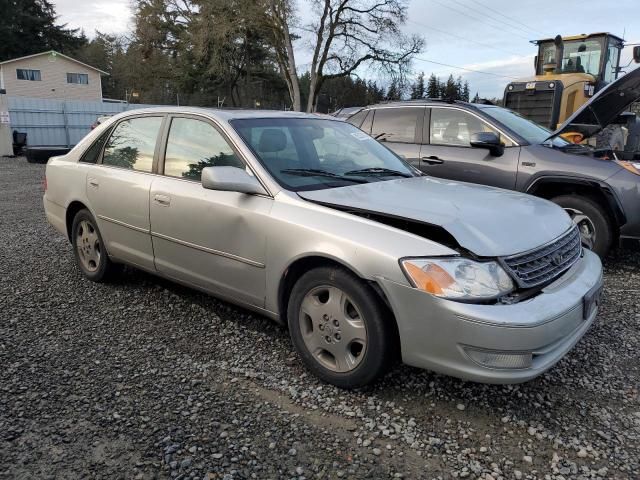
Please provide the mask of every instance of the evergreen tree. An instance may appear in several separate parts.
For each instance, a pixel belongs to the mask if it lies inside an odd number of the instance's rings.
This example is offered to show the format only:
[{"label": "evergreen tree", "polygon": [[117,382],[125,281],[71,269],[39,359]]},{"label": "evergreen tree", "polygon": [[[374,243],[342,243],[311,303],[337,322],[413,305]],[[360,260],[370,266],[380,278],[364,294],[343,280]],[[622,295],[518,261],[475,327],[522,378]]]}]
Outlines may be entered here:
[{"label": "evergreen tree", "polygon": [[437,98],[440,96],[440,92],[439,79],[432,73],[428,80],[426,94],[427,98]]},{"label": "evergreen tree", "polygon": [[465,81],[463,85],[461,99],[462,100],[466,102],[469,102],[470,98],[469,84],[468,81]]},{"label": "evergreen tree", "polygon": [[477,91],[472,101],[472,103],[478,103],[480,102],[480,98],[478,93]]},{"label": "evergreen tree", "polygon": [[449,100],[454,100],[458,98],[458,89],[455,81],[453,75],[450,75],[447,80],[442,89],[442,98]]},{"label": "evergreen tree", "polygon": [[65,25],[56,25],[57,16],[53,4],[46,0],[0,0],[0,61],[11,59],[50,50],[54,50],[73,55],[76,50],[86,43],[86,37],[77,29],[67,29]]},{"label": "evergreen tree", "polygon": [[393,79],[387,91],[386,98],[386,100],[392,101],[401,99],[401,88],[398,83],[396,79]]},{"label": "evergreen tree", "polygon": [[421,72],[418,76],[416,81],[411,87],[411,99],[420,99],[424,98],[425,92],[424,72]]}]

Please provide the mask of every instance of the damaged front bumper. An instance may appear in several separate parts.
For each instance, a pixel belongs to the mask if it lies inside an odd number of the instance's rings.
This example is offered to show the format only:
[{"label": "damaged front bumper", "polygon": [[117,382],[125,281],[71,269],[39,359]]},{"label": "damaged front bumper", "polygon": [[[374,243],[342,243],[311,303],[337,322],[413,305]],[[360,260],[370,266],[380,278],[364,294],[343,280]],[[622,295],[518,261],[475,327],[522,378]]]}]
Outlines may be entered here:
[{"label": "damaged front bumper", "polygon": [[376,279],[388,298],[399,328],[403,362],[410,365],[461,378],[486,383],[518,383],[534,378],[550,368],[564,356],[583,336],[597,315],[602,279],[602,267],[598,256],[586,250],[583,257],[569,270],[535,297],[510,305],[482,305],[457,302],[436,297],[411,287],[382,278]]}]

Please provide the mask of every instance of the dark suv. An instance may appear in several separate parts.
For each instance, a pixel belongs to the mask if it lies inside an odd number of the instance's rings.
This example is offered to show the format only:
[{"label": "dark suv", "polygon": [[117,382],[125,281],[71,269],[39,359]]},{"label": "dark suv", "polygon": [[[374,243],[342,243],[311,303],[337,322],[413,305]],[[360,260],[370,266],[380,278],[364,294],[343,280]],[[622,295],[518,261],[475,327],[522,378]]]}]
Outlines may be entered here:
[{"label": "dark suv", "polygon": [[[448,179],[482,184],[529,193],[550,200],[563,207],[579,227],[585,245],[603,256],[618,239],[640,239],[640,161],[619,159],[623,156],[611,150],[597,151],[587,146],[568,143],[559,135],[568,132],[592,135],[610,123],[631,103],[640,97],[640,68],[610,85],[579,110],[557,131],[553,133],[513,112],[499,106],[430,100],[388,103],[364,108],[346,120],[369,134],[427,174]],[[538,221],[533,213],[531,222]]]}]

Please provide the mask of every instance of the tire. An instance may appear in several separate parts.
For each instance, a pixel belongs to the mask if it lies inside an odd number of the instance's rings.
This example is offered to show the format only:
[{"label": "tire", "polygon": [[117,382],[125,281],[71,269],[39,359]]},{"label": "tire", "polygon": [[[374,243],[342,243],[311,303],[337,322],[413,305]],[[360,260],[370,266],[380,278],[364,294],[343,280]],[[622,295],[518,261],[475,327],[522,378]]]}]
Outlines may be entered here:
[{"label": "tire", "polygon": [[596,135],[596,149],[609,149],[619,151],[625,151],[625,142],[624,133],[620,125],[609,125]]},{"label": "tire", "polygon": [[112,279],[120,270],[120,265],[114,264],[109,258],[101,235],[96,222],[90,212],[86,209],[82,209],[75,215],[72,226],[71,236],[75,260],[80,270],[85,277],[92,281],[100,283]]},{"label": "tire", "polygon": [[396,335],[392,317],[375,292],[359,278],[347,271],[336,267],[319,267],[304,274],[295,284],[289,298],[287,313],[290,334],[294,347],[308,369],[323,381],[345,389],[360,387],[371,383],[384,374],[393,361],[396,348]]},{"label": "tire", "polygon": [[582,237],[583,245],[599,255],[600,257],[604,257],[609,251],[613,243],[614,235],[612,223],[606,210],[595,201],[590,198],[582,196],[562,195],[550,200],[563,208],[564,208],[578,226]]}]

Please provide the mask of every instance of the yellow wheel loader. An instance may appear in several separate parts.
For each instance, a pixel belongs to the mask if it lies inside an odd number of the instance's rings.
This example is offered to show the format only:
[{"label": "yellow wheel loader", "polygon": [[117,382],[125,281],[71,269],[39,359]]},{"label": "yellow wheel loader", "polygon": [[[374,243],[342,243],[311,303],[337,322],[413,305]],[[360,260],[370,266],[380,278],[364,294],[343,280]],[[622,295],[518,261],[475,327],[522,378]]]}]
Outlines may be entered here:
[{"label": "yellow wheel loader", "polygon": [[[520,80],[507,84],[502,105],[553,131],[600,90],[616,79],[621,71],[620,62],[621,49],[625,46],[623,39],[610,33],[595,33],[593,34],[551,38],[533,41],[538,47],[538,54],[534,61],[536,74],[533,78]],[[590,142],[597,148],[638,152],[640,145],[640,123],[634,114],[627,113],[619,117],[616,122],[603,130]],[[568,140],[577,144],[586,140],[582,134],[569,132],[561,135]],[[640,63],[640,46],[635,46],[633,53],[634,60]]]}]

